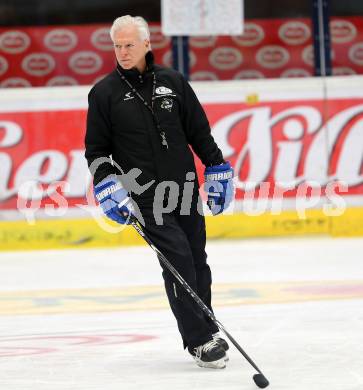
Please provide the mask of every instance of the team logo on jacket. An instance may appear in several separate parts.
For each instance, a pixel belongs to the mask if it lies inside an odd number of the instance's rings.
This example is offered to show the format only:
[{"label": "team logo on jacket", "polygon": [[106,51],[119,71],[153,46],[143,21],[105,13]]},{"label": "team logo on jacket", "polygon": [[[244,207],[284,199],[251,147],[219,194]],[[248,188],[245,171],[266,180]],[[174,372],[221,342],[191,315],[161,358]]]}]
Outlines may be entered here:
[{"label": "team logo on jacket", "polygon": [[173,106],[173,100],[168,98],[164,98],[161,103],[161,108],[164,109],[168,110],[170,113]]},{"label": "team logo on jacket", "polygon": [[134,99],[134,95],[133,97],[132,92],[129,92],[125,93],[125,96],[123,100],[125,101],[129,100]]},{"label": "team logo on jacket", "polygon": [[173,92],[172,90],[164,86],[163,86],[156,88],[156,91],[155,89],[156,94],[162,95],[169,94]]}]

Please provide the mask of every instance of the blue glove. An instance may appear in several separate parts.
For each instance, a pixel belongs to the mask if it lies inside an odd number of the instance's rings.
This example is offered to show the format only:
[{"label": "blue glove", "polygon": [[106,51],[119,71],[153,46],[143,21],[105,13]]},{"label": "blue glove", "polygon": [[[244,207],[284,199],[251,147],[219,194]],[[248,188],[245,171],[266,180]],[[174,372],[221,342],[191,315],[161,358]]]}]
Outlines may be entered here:
[{"label": "blue glove", "polygon": [[206,168],[204,173],[205,179],[204,189],[208,194],[208,199],[207,204],[213,215],[217,215],[223,212],[230,204],[233,199],[234,194],[233,175],[233,169],[228,161],[220,165],[212,166]]},{"label": "blue glove", "polygon": [[112,220],[121,224],[130,224],[131,220],[130,216],[132,215],[133,208],[130,197],[128,196],[128,192],[123,188],[121,183],[117,179],[115,175],[110,175],[97,184],[94,188],[95,197],[99,202],[102,209],[105,215]]}]

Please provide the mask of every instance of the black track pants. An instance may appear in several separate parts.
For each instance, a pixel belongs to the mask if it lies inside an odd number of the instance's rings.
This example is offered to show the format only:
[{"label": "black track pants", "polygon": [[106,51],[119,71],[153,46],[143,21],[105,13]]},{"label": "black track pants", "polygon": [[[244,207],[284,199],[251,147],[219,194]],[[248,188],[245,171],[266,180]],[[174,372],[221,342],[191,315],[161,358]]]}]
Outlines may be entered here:
[{"label": "black track pants", "polygon": [[[211,272],[208,264],[205,250],[206,236],[204,216],[200,215],[195,208],[191,210],[191,215],[183,216],[176,212],[163,215],[163,225],[157,225],[153,216],[152,208],[142,207],[141,211],[145,221],[145,232],[155,245],[166,257],[180,274],[211,310]],[[163,269],[163,275],[166,291],[170,305],[176,319],[183,341],[184,347],[194,348],[207,342],[218,329],[216,325],[209,319],[164,265],[160,262]]]}]

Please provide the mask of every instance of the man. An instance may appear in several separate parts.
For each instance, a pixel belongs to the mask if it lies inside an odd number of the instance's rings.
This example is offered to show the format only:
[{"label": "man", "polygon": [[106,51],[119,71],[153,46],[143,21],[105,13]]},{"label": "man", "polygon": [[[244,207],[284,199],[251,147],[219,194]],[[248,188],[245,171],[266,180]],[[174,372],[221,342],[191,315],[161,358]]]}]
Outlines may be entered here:
[{"label": "man", "polygon": [[[127,224],[132,214],[136,215],[148,236],[211,310],[211,272],[206,260],[205,246],[206,238],[204,216],[200,215],[198,184],[195,167],[190,145],[206,167],[206,179],[210,188],[208,204],[213,214],[218,214],[228,207],[233,195],[233,171],[229,163],[225,161],[211,134],[210,127],[204,112],[192,89],[179,72],[154,64],[148,26],[144,19],[127,15],[116,19],[111,28],[110,33],[114,46],[117,63],[116,69],[93,87],[89,94],[89,107],[87,119],[86,148],[86,157],[94,178],[94,189],[96,197],[106,215],[121,224]],[[200,367],[225,368],[227,344],[218,334],[218,328],[193,301],[190,296],[178,283],[167,269],[162,270],[167,295],[185,346]]]}]

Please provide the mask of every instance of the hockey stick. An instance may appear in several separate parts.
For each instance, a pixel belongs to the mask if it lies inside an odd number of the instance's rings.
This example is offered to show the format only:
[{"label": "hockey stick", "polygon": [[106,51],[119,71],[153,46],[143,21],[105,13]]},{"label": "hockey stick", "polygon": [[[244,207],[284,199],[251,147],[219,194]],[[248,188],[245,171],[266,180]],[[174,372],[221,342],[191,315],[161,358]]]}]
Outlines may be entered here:
[{"label": "hockey stick", "polygon": [[212,312],[199,297],[182,277],[178,272],[162,253],[157,249],[153,243],[145,233],[135,217],[131,215],[130,218],[130,224],[134,227],[137,232],[156,253],[162,262],[179,282],[183,288],[187,291],[194,300],[207,316],[215,323],[218,328],[224,332],[224,333],[237,349],[258,373],[253,376],[253,380],[258,387],[263,388],[267,387],[270,383],[254,362],[225,328],[216,318]]}]

